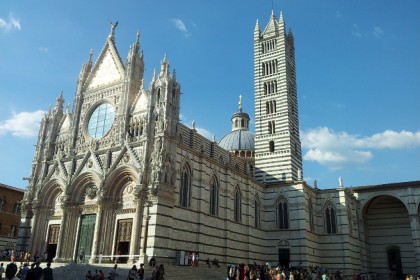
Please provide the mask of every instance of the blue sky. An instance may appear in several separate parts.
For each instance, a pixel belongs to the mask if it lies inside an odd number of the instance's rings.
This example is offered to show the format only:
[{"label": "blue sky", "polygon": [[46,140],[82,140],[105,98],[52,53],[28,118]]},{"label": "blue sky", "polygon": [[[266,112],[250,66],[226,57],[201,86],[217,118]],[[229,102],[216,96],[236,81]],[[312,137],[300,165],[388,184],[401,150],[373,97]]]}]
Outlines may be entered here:
[{"label": "blue sky", "polygon": [[117,48],[123,61],[127,58],[129,45],[133,43],[139,29],[141,47],[145,56],[145,83],[149,85],[154,68],[158,68],[166,53],[172,69],[177,69],[177,78],[182,86],[181,113],[183,122],[188,125],[194,120],[199,131],[210,139],[214,133],[218,141],[231,130],[230,117],[237,110],[238,96],[243,95],[244,110],[254,117],[253,97],[253,32],[257,18],[262,30],[268,22],[272,8],[278,19],[281,10],[288,27],[292,28],[295,39],[300,125],[303,154],[304,179],[310,184],[316,179],[320,188],[337,188],[340,175],[346,187],[407,181],[420,180],[420,31],[420,1],[362,0],[322,0],[318,1],[300,0],[231,0],[195,1],[190,0],[97,1],[24,1],[1,0],[0,8],[0,182],[20,188],[26,188],[26,182],[21,178],[29,176],[40,120],[62,91],[66,102],[72,105],[76,86],[76,79],[92,48],[96,60],[110,31],[109,21],[119,22],[115,35]]}]

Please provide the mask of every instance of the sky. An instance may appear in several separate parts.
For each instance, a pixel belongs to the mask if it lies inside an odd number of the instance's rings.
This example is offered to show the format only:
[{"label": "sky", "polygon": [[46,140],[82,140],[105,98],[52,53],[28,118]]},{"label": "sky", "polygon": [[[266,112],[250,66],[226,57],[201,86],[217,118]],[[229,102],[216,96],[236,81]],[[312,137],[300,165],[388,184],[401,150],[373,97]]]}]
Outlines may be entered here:
[{"label": "sky", "polygon": [[280,0],[223,0],[201,1],[186,0],[96,1],[59,1],[1,0],[0,5],[0,183],[25,189],[28,182],[22,179],[29,176],[41,119],[62,91],[66,103],[72,106],[76,89],[76,81],[82,65],[88,61],[90,48],[95,62],[110,31],[110,22],[119,22],[115,34],[116,45],[122,60],[126,60],[130,44],[134,43],[138,30],[145,59],[145,85],[149,86],[154,68],[158,69],[166,54],[172,70],[176,68],[177,78],[181,85],[181,120],[190,127],[193,120],[198,131],[209,139],[214,135],[218,141],[231,130],[230,117],[237,111],[239,95],[243,96],[243,108],[251,117],[251,130],[255,132],[254,125],[253,35],[256,20],[263,30],[273,10],[277,18],[283,13],[287,28],[291,28],[295,39],[295,52],[304,180],[311,186],[316,179],[318,187],[323,189],[338,188],[340,176],[345,187],[351,187],[420,180],[420,30],[420,1],[414,0]]}]

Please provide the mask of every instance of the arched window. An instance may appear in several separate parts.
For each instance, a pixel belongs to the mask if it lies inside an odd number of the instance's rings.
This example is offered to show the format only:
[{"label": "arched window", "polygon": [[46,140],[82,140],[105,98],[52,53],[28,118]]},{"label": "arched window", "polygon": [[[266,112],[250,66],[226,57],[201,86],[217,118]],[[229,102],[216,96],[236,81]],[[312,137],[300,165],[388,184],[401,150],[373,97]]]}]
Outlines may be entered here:
[{"label": "arched window", "polygon": [[210,186],[210,214],[213,215],[218,215],[218,200],[219,194],[218,196],[219,190],[218,184],[216,178],[213,178],[211,183]]},{"label": "arched window", "polygon": [[336,214],[336,212],[331,202],[330,202],[326,205],[325,210],[325,224],[326,230],[328,234],[333,234],[337,233]]},{"label": "arched window", "polygon": [[287,229],[289,228],[288,217],[288,205],[286,200],[284,197],[280,197],[277,201],[277,225],[279,229]]},{"label": "arched window", "polygon": [[180,192],[179,205],[183,207],[188,207],[190,206],[191,186],[191,176],[190,171],[188,165],[185,165],[183,169],[181,174],[180,187]]},{"label": "arched window", "polygon": [[235,127],[238,127],[238,120],[235,120]]},{"label": "arched window", "polygon": [[314,220],[313,209],[312,202],[313,201],[309,200],[308,205],[309,224],[311,232],[312,231],[314,231]]},{"label": "arched window", "polygon": [[254,219],[255,227],[260,228],[260,201],[258,195],[256,195],[254,205]]},{"label": "arched window", "polygon": [[234,198],[234,221],[239,222],[241,222],[242,215],[241,210],[242,203],[241,198],[241,193],[239,187],[237,186],[235,191]]}]

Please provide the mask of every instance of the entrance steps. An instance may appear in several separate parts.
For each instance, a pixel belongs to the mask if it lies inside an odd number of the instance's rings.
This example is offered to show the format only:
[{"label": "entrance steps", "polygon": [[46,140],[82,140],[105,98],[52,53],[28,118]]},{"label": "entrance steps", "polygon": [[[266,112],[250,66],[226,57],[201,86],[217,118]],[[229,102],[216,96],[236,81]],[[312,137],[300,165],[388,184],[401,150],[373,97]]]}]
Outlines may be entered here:
[{"label": "entrance steps", "polygon": [[[183,280],[187,279],[192,280],[225,280],[227,271],[226,267],[222,265],[218,268],[214,266],[209,267],[204,263],[197,267],[171,265],[165,264],[165,271],[164,280]],[[87,272],[89,269],[93,275],[96,270],[101,270],[105,273],[106,279],[114,265],[112,264],[87,264],[65,263],[52,263],[51,267],[53,270],[54,279],[61,280],[84,280]],[[117,270],[119,274],[118,280],[127,280],[128,272],[131,269],[132,265],[126,264],[118,264]],[[149,266],[145,266],[145,279],[147,280],[151,279],[153,268]],[[42,268],[46,268],[46,263],[41,263]],[[140,265],[136,264],[138,268]]]}]

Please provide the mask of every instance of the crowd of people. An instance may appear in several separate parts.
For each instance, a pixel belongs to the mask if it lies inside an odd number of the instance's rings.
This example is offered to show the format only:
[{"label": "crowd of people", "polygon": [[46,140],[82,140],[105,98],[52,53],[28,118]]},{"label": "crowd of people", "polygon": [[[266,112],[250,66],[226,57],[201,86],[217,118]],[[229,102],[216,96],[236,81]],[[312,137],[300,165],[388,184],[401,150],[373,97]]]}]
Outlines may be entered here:
[{"label": "crowd of people", "polygon": [[17,264],[14,262],[9,262],[4,270],[4,263],[0,263],[0,279],[4,279],[2,278],[3,270],[5,275],[5,279],[12,280],[41,280],[39,279],[48,280],[53,280],[53,271],[51,267],[51,263],[47,263],[47,267],[43,268],[41,267],[39,262],[33,263],[29,266],[28,263],[25,263],[18,268]]}]

